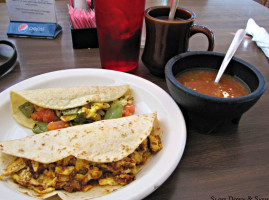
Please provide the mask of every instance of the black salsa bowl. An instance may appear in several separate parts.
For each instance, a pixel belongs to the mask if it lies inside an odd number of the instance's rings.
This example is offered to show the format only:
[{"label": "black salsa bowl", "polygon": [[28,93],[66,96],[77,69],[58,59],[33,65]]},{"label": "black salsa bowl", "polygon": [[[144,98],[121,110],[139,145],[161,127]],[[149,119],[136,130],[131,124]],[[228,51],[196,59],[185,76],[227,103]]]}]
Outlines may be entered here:
[{"label": "black salsa bowl", "polygon": [[176,76],[184,71],[197,68],[201,69],[205,68],[218,70],[224,58],[225,54],[215,52],[203,51],[194,51],[180,54],[170,59],[166,65],[165,70],[165,76],[168,89],[173,99],[177,102],[183,113],[186,119],[187,125],[188,126],[201,133],[209,133],[214,132],[216,128],[224,122],[231,121],[235,123],[239,123],[241,116],[257,102],[264,92],[266,88],[266,80],[260,71],[250,64],[238,58],[233,57],[225,71],[225,73],[236,77],[242,80],[250,88],[250,94],[240,97],[230,98],[214,97],[196,92],[184,86],[176,80]]}]

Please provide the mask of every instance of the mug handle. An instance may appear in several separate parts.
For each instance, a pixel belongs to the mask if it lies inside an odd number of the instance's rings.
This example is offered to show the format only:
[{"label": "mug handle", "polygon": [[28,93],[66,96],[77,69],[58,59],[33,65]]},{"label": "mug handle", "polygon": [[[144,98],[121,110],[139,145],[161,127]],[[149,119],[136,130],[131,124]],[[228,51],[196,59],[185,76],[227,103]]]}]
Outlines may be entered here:
[{"label": "mug handle", "polygon": [[207,27],[203,25],[193,24],[190,29],[190,37],[194,35],[195,34],[199,33],[203,33],[208,39],[209,44],[208,45],[208,51],[213,51],[214,47],[214,41],[215,37],[213,32]]}]

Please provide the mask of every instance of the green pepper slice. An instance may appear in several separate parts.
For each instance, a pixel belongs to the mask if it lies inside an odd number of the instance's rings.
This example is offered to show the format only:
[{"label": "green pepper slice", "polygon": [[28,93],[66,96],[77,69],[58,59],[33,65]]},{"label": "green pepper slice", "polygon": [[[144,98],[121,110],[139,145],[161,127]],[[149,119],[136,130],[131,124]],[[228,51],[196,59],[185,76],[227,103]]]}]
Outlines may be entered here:
[{"label": "green pepper slice", "polygon": [[48,123],[44,122],[36,122],[34,128],[32,130],[35,134],[42,133],[48,131],[47,128]]},{"label": "green pepper slice", "polygon": [[107,111],[105,115],[104,119],[113,119],[122,117],[123,111],[123,107],[125,107],[121,104],[114,104],[116,105],[112,105]]},{"label": "green pepper slice", "polygon": [[75,124],[83,124],[87,122],[88,121],[85,116],[85,113],[81,112],[83,113],[79,113],[75,119],[73,120]]},{"label": "green pepper slice", "polygon": [[30,118],[32,113],[34,112],[34,106],[33,104],[29,102],[25,102],[25,103],[19,106],[19,110],[28,118]]},{"label": "green pepper slice", "polygon": [[79,110],[79,108],[72,108],[70,109],[69,109],[62,111],[62,115],[65,115],[63,116],[67,115],[71,115],[78,114]]}]

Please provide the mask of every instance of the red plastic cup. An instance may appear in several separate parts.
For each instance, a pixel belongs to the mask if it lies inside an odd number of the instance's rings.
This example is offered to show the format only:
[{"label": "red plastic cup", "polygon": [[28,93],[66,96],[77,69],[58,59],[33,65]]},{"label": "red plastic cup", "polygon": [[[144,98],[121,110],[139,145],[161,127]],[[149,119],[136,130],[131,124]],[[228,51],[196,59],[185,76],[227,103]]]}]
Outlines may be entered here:
[{"label": "red plastic cup", "polygon": [[140,48],[141,34],[143,19],[143,15],[145,7],[145,0],[134,0],[136,1],[128,0],[94,0],[94,5],[95,11],[100,54],[101,64],[103,68],[108,69],[120,71],[129,71],[136,68],[138,64]]}]

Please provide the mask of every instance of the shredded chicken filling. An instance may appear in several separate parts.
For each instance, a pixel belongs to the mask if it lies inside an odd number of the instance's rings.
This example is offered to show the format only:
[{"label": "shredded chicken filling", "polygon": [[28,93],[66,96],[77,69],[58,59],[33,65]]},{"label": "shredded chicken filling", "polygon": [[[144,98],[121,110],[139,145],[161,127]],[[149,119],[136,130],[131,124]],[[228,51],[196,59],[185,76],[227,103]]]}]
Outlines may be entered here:
[{"label": "shredded chicken filling", "polygon": [[88,191],[95,186],[122,185],[128,184],[134,180],[140,166],[142,166],[146,162],[150,155],[160,151],[162,148],[160,137],[152,134],[146,139],[145,139],[135,151],[127,157],[115,162],[107,163],[99,163],[91,162],[71,156],[65,158],[54,163],[46,164],[41,163],[27,159],[22,158],[18,158],[7,166],[0,177],[0,179],[5,176],[10,176],[16,183],[33,190],[39,194],[43,194],[51,192],[55,190],[64,190],[68,192],[81,191],[85,192]]}]

